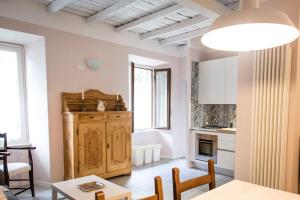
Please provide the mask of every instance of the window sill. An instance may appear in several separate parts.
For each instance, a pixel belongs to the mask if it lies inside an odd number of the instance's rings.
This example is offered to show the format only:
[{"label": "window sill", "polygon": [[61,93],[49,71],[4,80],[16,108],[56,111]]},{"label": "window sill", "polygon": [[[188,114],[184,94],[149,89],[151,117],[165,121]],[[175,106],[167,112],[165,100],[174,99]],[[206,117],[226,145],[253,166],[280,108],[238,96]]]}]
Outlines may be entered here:
[{"label": "window sill", "polygon": [[172,130],[170,129],[144,129],[142,130],[137,130],[132,133],[135,133],[137,134],[142,133],[172,133]]},{"label": "window sill", "polygon": [[145,129],[141,130],[136,130],[133,132],[137,134],[142,133],[156,133],[160,132],[156,129]]},{"label": "window sill", "polygon": [[33,145],[29,143],[22,143],[20,144],[9,144],[6,146],[11,147],[29,147]]}]

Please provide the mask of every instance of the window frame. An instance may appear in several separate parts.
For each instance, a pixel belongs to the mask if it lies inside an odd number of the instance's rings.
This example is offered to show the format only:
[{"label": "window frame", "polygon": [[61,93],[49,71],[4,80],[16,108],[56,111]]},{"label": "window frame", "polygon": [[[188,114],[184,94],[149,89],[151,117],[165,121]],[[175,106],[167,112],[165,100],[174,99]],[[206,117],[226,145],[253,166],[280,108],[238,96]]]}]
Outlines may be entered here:
[{"label": "window frame", "polygon": [[[15,52],[17,53],[18,73],[19,83],[20,105],[22,117],[21,116],[22,135],[20,140],[8,140],[8,144],[12,145],[16,145],[29,144],[29,136],[28,115],[28,110],[27,97],[26,76],[25,55],[25,47],[22,45],[3,42],[0,41],[0,48],[1,50],[5,50]],[[9,133],[6,134],[9,135]]]},{"label": "window frame", "polygon": [[[134,88],[135,88],[134,84],[134,80],[135,68],[150,70],[152,75],[152,91],[151,99],[152,97],[151,122],[152,125],[151,130],[159,129],[162,130],[170,130],[171,128],[171,68],[154,68],[144,65],[136,65],[136,64],[132,62],[130,63],[131,69],[131,111],[134,113]],[[155,96],[156,86],[155,74],[158,72],[162,72],[160,71],[166,71],[167,73],[167,102],[167,126],[165,127],[156,127],[156,117],[155,113],[156,107],[156,100]],[[150,129],[134,129],[134,114],[133,114],[132,118],[132,122],[133,132],[144,132]]]}]

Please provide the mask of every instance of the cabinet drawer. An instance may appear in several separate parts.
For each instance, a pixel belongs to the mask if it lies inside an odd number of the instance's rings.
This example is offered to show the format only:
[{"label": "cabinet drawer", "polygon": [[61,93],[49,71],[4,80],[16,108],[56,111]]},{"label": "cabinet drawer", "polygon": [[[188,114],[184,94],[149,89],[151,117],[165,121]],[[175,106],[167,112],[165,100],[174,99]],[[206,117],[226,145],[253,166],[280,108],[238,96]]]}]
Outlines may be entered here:
[{"label": "cabinet drawer", "polygon": [[79,120],[84,122],[87,121],[87,122],[98,121],[105,120],[105,114],[80,114],[79,116]]},{"label": "cabinet drawer", "polygon": [[108,114],[108,119],[111,120],[123,119],[127,119],[131,116],[127,113],[111,113],[113,114]]},{"label": "cabinet drawer", "polygon": [[235,151],[235,135],[233,134],[227,134],[219,133],[218,136],[218,149],[228,150],[231,151]]},{"label": "cabinet drawer", "polygon": [[231,151],[235,151],[235,143],[234,141],[224,140],[219,140],[218,143],[218,149],[221,149]]},{"label": "cabinet drawer", "polygon": [[218,140],[222,140],[231,141],[235,142],[235,134],[220,133],[218,133]]}]

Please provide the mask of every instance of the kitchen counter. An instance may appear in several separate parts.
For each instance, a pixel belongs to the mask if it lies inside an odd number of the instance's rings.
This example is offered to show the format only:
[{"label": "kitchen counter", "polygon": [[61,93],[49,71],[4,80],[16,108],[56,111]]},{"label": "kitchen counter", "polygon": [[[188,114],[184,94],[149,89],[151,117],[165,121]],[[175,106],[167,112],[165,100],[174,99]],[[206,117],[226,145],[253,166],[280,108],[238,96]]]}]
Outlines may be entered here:
[{"label": "kitchen counter", "polygon": [[197,128],[193,128],[189,130],[192,130],[190,131],[196,133],[200,131],[203,132],[207,132],[220,133],[235,134],[236,132],[236,128],[229,128],[213,129]]}]

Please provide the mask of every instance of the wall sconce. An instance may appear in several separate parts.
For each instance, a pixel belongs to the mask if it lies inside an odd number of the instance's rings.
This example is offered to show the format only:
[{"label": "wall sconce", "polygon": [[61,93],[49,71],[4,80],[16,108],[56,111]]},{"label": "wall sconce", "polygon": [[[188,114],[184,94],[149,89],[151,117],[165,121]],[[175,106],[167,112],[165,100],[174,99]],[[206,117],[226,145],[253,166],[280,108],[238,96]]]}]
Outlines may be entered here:
[{"label": "wall sconce", "polygon": [[96,59],[85,59],[85,62],[87,66],[90,70],[96,71],[99,70],[102,64],[100,60]]}]

